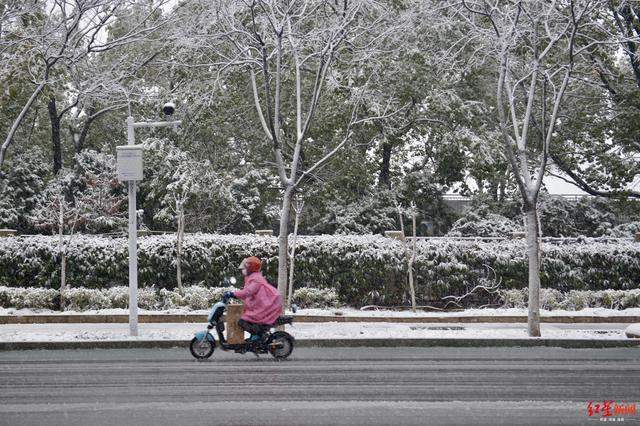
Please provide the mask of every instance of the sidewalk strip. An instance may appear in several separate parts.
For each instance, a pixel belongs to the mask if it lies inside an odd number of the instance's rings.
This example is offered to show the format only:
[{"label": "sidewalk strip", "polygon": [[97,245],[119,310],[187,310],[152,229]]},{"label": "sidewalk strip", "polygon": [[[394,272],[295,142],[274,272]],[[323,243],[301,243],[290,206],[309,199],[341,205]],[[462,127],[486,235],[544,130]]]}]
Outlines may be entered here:
[{"label": "sidewalk strip", "polygon": [[[344,316],[303,315],[294,315],[294,322],[303,323],[341,322],[349,323],[358,322],[415,323],[527,323],[527,316],[436,316],[414,317]],[[69,314],[51,315],[44,314],[40,315],[0,315],[0,324],[42,324],[65,323],[129,323],[128,315],[118,314],[114,315],[94,314],[87,315],[77,314]],[[640,323],[640,316],[559,316],[541,316],[541,323]],[[206,323],[207,314],[143,314],[139,316],[139,323]]]}]

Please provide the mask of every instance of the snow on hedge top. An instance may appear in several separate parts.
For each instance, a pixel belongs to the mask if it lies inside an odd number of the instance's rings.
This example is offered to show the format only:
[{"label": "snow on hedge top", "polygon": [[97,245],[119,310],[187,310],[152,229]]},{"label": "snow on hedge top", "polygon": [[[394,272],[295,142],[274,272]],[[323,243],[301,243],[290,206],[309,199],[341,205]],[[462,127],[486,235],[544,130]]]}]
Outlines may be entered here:
[{"label": "snow on hedge top", "polygon": [[[299,285],[335,288],[348,298],[362,299],[388,282],[400,283],[407,278],[404,242],[377,235],[322,235],[298,237],[296,257],[296,279]],[[525,239],[494,240],[445,238],[418,239],[414,269],[418,289],[425,288],[425,297],[434,297],[438,294],[463,294],[482,279],[501,278],[504,286],[519,288],[526,283]],[[620,289],[637,288],[640,284],[640,244],[629,239],[573,238],[542,243],[543,259],[542,278],[545,285],[565,291],[572,288],[597,290],[611,288]],[[263,258],[265,273],[274,279],[277,268],[278,238],[253,235],[218,235],[197,233],[185,235],[182,257],[182,270],[185,283],[195,285],[202,283],[217,286],[225,276],[237,274],[237,267],[242,258],[252,255]],[[72,237],[67,250],[67,277],[72,285],[98,288],[126,284],[127,270],[127,239],[78,234]],[[39,235],[4,238],[0,239],[0,283],[12,286],[55,286],[59,279],[58,237]],[[171,288],[175,286],[176,238],[173,234],[139,237],[139,278],[141,285]],[[397,299],[401,297],[402,288],[397,286]]]},{"label": "snow on hedge top", "polygon": [[[322,235],[318,236],[299,236],[297,241],[298,251],[319,252],[351,257],[356,261],[368,258],[385,259],[390,256],[400,259],[404,257],[404,244],[400,241],[377,235]],[[453,254],[486,252],[498,257],[524,256],[524,239],[490,240],[462,240],[455,238],[428,238],[418,240],[416,244],[418,255],[427,256],[431,259],[448,258]],[[251,235],[220,235],[196,233],[185,235],[184,251],[199,251],[212,253],[222,248],[233,249],[235,255],[241,254],[262,256],[269,263],[277,254],[277,237],[271,237]],[[637,260],[640,253],[640,244],[628,239],[579,238],[542,243],[542,252],[548,254],[561,254],[570,256],[578,252],[598,256],[629,256]],[[57,252],[58,236],[35,235],[4,238],[0,239],[0,259],[7,256],[35,262],[46,252]],[[123,237],[109,237],[81,234],[76,234],[71,240],[68,251],[70,256],[74,251],[99,258],[118,253],[126,255],[127,247],[127,239]],[[149,255],[166,256],[166,247],[175,246],[175,234],[138,237],[139,250]]]}]

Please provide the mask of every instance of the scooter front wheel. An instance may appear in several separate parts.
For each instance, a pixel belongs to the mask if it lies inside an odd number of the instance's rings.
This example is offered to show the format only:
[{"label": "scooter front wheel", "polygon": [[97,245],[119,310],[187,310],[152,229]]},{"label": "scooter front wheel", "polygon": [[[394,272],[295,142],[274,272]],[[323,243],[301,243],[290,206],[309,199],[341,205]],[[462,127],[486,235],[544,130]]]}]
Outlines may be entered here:
[{"label": "scooter front wheel", "polygon": [[190,344],[190,351],[193,356],[197,359],[206,359],[210,357],[213,353],[215,348],[215,343],[207,338],[206,337],[201,340],[194,336]]}]

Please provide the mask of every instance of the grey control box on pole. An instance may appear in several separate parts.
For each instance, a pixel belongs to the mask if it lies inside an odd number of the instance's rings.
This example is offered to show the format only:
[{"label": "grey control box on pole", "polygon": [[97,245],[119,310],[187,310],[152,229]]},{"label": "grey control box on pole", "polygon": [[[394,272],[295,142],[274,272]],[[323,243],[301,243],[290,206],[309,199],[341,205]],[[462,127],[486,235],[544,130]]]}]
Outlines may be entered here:
[{"label": "grey control box on pole", "polygon": [[143,149],[142,145],[128,145],[124,146],[116,146],[117,156],[117,175],[119,181],[141,181],[143,178]]}]

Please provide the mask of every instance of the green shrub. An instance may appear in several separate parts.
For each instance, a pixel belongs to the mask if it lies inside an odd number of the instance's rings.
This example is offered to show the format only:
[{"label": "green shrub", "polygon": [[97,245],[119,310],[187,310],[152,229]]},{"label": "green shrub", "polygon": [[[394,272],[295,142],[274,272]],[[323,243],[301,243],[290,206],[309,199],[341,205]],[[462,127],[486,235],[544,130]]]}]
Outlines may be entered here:
[{"label": "green shrub", "polygon": [[163,288],[159,290],[160,308],[165,309],[171,309],[182,308],[186,306],[183,296],[176,290],[170,290]]},{"label": "green shrub", "polygon": [[[625,309],[629,308],[640,307],[640,290],[636,289],[632,290],[616,290],[590,291],[572,290],[567,293],[563,293],[553,289],[548,289],[542,288],[540,293],[541,303],[541,308],[549,310],[579,310],[587,308]],[[528,296],[528,292],[526,288],[521,290],[504,290],[500,291],[500,297],[503,307],[510,308],[515,307],[522,308],[527,306]]]},{"label": "green shrub", "polygon": [[104,291],[97,289],[92,289],[81,287],[72,287],[62,291],[62,296],[64,300],[64,309],[70,311],[81,311],[99,309],[106,309],[111,308],[111,301]]},{"label": "green shrub", "polygon": [[211,293],[211,289],[199,286],[192,286],[183,288],[183,301],[185,305],[192,309],[197,310],[206,309],[210,307],[213,303],[213,298]]},{"label": "green shrub", "polygon": [[509,236],[515,232],[523,232],[523,226],[505,217],[498,214],[484,212],[480,214],[473,211],[469,211],[461,218],[453,224],[447,235],[453,237],[469,236],[490,237]]},{"label": "green shrub", "polygon": [[[628,290],[583,291],[573,290],[567,293],[562,293],[555,289],[541,288],[541,309],[554,310],[560,309],[571,310],[578,310],[589,307],[596,308],[621,309],[640,307],[640,289]],[[157,290],[153,287],[138,289],[138,305],[145,310],[178,308],[198,310],[209,309],[212,304],[220,300],[224,291],[236,291],[234,287],[219,287],[209,288],[200,286],[184,287],[183,296],[176,291],[164,289]],[[77,287],[65,291],[67,310],[83,311],[95,309],[128,308],[128,287],[116,287],[102,290]],[[59,291],[51,289],[33,288],[14,288],[0,286],[0,307],[20,309],[57,309]],[[293,302],[302,308],[335,308],[341,304],[336,290],[327,288],[323,289],[304,287],[294,291]],[[507,308],[523,308],[527,307],[528,289],[503,289],[498,292],[502,307]],[[472,307],[466,299],[462,306]]]},{"label": "green shrub", "polygon": [[526,291],[519,289],[511,289],[509,290],[500,290],[499,295],[502,302],[502,307],[507,308],[522,308],[526,307],[527,296]]},{"label": "green shrub", "polygon": [[625,292],[621,299],[621,305],[623,309],[635,307],[640,307],[640,290],[630,290]]},{"label": "green shrub", "polygon": [[[401,242],[374,235],[364,236],[319,236],[299,238],[296,257],[296,287],[330,288],[335,290],[341,302],[353,306],[367,304],[373,294],[379,294],[387,305],[400,305],[406,300],[408,289],[404,247]],[[441,238],[418,241],[414,270],[416,297],[418,304],[430,304],[450,295],[462,295],[489,279],[501,282],[503,290],[520,289],[527,286],[527,263],[523,240],[482,241]],[[639,288],[640,278],[640,245],[629,240],[616,242],[600,239],[583,238],[543,244],[542,286],[567,293],[573,290],[627,290]],[[185,237],[182,271],[185,288],[195,285],[208,288],[224,287],[223,278],[238,275],[237,266],[245,256],[255,255],[263,259],[265,278],[275,283],[277,274],[277,241],[275,237],[193,234]],[[67,259],[67,281],[96,289],[127,286],[127,239],[78,235],[72,240]],[[59,282],[56,238],[49,236],[6,238],[0,239],[0,284],[12,287],[45,287]],[[152,287],[169,291],[157,294],[157,299],[144,302],[145,306],[179,307],[192,305],[203,306],[220,297],[191,294],[176,294],[175,247],[175,237],[170,235],[139,238],[139,288]],[[119,296],[116,306],[123,306],[127,299]]]},{"label": "green shrub", "polygon": [[208,309],[215,303],[221,300],[222,296],[225,291],[237,291],[236,287],[206,287],[200,285],[184,287],[182,293],[175,289],[174,290],[160,289],[158,293],[158,304],[163,309],[186,308],[196,310],[204,310]]},{"label": "green shrub", "polygon": [[57,305],[57,299],[59,292],[53,289],[37,288],[12,288],[0,286],[0,307],[4,308],[27,309],[56,309]]},{"label": "green shrub", "polygon": [[105,290],[106,295],[110,301],[110,305],[112,308],[127,309],[129,305],[129,288],[124,286],[117,286]]},{"label": "green shrub", "polygon": [[158,295],[156,289],[151,287],[152,288],[139,288],[137,294],[138,306],[142,309],[146,309],[151,310],[158,309],[160,303]]},{"label": "green shrub", "polygon": [[[103,295],[109,300],[109,307],[112,308],[128,309],[129,305],[129,288],[124,286],[118,286],[102,290]],[[158,309],[160,300],[159,296],[154,288],[138,288],[137,297],[139,307],[143,309],[150,309],[148,310]]]},{"label": "green shrub", "polygon": [[586,291],[575,290],[571,290],[565,297],[565,298],[561,304],[561,309],[570,310],[580,310],[586,308],[592,307],[596,307],[597,301],[596,295],[594,292]]},{"label": "green shrub", "polygon": [[339,304],[338,296],[335,290],[331,289],[322,289],[307,287],[296,289],[292,296],[292,302],[302,308],[333,308],[338,306]]},{"label": "green shrub", "polygon": [[211,288],[210,289],[210,293],[209,306],[207,306],[207,309],[211,307],[214,304],[222,299],[223,295],[223,293],[227,291],[231,291],[234,292],[238,290],[238,288],[234,287],[213,287]]},{"label": "green shrub", "polygon": [[59,296],[59,291],[54,289],[49,289],[39,288],[34,291],[24,293],[22,297],[23,308],[40,309],[55,309],[58,305],[57,299]]},{"label": "green shrub", "polygon": [[540,295],[541,301],[541,308],[549,310],[559,309],[564,298],[564,295],[559,290],[553,289],[547,289],[543,288]]},{"label": "green shrub", "polygon": [[16,293],[23,289],[12,287],[0,286],[0,308],[7,308],[14,307],[13,300],[12,300],[15,293]]},{"label": "green shrub", "polygon": [[628,223],[621,224],[606,231],[606,234],[614,237],[629,238],[634,238],[635,234],[640,232],[640,222],[632,222]]}]

